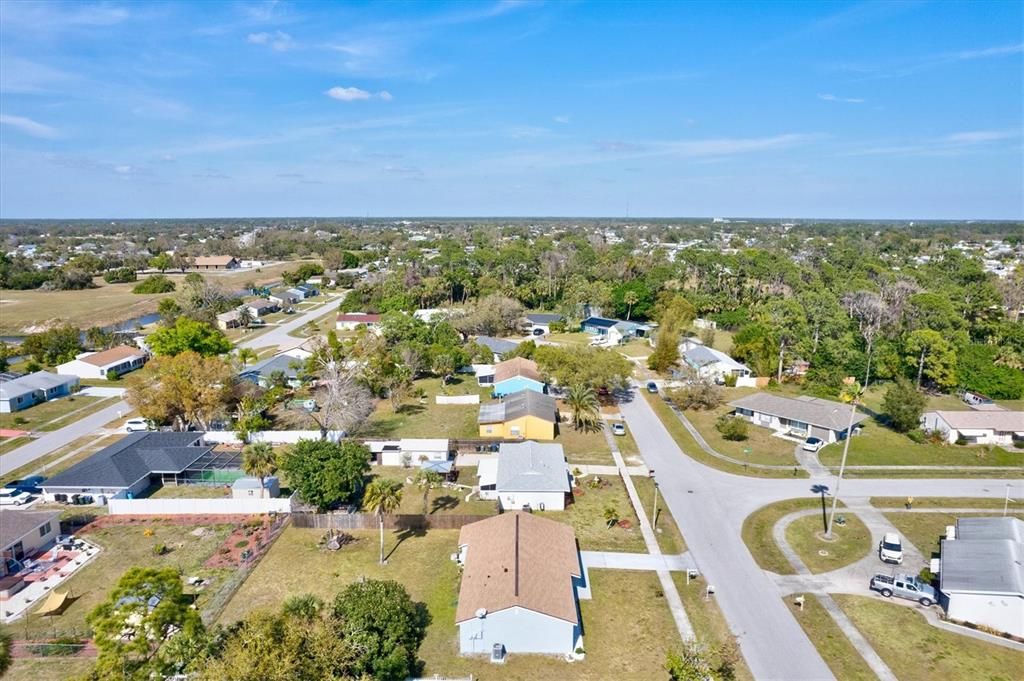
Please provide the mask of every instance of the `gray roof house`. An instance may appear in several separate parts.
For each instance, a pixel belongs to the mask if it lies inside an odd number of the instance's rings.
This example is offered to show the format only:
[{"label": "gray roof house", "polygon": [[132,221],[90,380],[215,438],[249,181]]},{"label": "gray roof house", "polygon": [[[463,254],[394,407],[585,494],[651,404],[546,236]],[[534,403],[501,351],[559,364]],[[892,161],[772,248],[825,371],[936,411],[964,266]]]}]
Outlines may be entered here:
[{"label": "gray roof house", "polygon": [[477,465],[481,499],[497,499],[503,510],[520,510],[524,508],[538,508],[542,510],[564,510],[565,495],[571,490],[569,472],[562,446],[558,444],[527,441],[519,443],[502,443],[497,456],[483,460]]},{"label": "gray roof house", "polygon": [[682,361],[697,373],[699,377],[722,382],[727,375],[741,377],[750,376],[752,372],[746,365],[735,360],[725,353],[698,343],[689,340],[680,345],[680,353]]},{"label": "gray roof house", "polygon": [[263,387],[269,387],[274,372],[282,372],[288,385],[294,388],[301,386],[303,373],[303,361],[292,356],[280,354],[273,357],[263,360],[244,369],[239,374],[239,378],[255,383]]},{"label": "gray roof house", "polygon": [[38,371],[33,373],[15,378],[0,378],[0,413],[10,413],[31,407],[36,404],[70,394],[79,383],[79,377],[72,375],[59,375],[44,371]]},{"label": "gray roof house", "polygon": [[476,343],[489,348],[494,355],[495,362],[501,360],[501,355],[514,350],[518,347],[518,343],[507,340],[489,336],[478,336],[475,340]]},{"label": "gray roof house", "polygon": [[947,538],[941,542],[939,575],[941,592],[948,600],[946,607],[950,619],[981,625],[1019,637],[1024,637],[1024,521],[1014,517],[974,517],[957,519],[954,538]]},{"label": "gray roof house", "polygon": [[204,444],[203,433],[191,432],[136,432],[101,450],[87,459],[44,481],[41,486],[48,499],[57,494],[69,494],[113,495],[123,492],[137,495],[151,485],[151,475],[179,475],[199,459],[213,450],[213,446]]},{"label": "gray roof house", "polygon": [[[728,403],[735,409],[735,415],[743,417],[755,425],[770,428],[780,434],[802,438],[810,436],[817,437],[829,443],[844,439],[854,407],[844,403],[807,396],[791,398],[759,391]],[[867,418],[865,414],[853,413],[853,423],[854,427]]]},{"label": "gray roof house", "polygon": [[478,423],[498,423],[508,421],[526,416],[534,416],[544,420],[553,422],[557,421],[557,403],[552,396],[531,390],[522,390],[508,395],[500,402],[481,405],[478,418]]}]

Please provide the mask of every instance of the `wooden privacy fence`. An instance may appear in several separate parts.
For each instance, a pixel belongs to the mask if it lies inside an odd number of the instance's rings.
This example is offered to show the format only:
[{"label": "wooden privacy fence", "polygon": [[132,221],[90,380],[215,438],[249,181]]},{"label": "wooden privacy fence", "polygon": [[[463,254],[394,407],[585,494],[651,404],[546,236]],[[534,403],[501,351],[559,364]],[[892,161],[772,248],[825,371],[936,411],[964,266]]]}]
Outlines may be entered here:
[{"label": "wooden privacy fence", "polygon": [[[492,517],[487,515],[449,514],[426,515],[416,514],[399,514],[384,516],[385,529],[408,530],[447,529],[459,529],[465,525]],[[293,513],[291,517],[293,526],[303,528],[347,530],[370,529],[378,529],[378,517],[371,513],[331,513],[327,514],[309,513]]]}]

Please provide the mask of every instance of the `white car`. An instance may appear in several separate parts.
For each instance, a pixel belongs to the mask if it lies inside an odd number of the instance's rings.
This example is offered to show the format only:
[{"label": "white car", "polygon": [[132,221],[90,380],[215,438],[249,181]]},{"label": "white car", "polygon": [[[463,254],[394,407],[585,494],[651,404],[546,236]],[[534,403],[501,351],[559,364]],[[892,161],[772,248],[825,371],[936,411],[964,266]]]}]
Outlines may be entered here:
[{"label": "white car", "polygon": [[882,561],[888,563],[902,564],[903,558],[902,544],[900,537],[897,533],[885,533],[882,540],[879,545],[879,556]]},{"label": "white car", "polygon": [[825,444],[822,439],[815,437],[808,437],[802,445],[802,449],[806,451],[815,452],[819,451]]},{"label": "white car", "polygon": [[624,423],[613,423],[611,426],[611,430],[614,435],[619,436],[624,436],[626,433],[626,429]]},{"label": "white car", "polygon": [[11,489],[0,492],[0,506],[21,506],[31,501],[32,496],[23,491]]},{"label": "white car", "polygon": [[151,429],[148,421],[143,418],[133,418],[126,421],[124,428],[125,432],[130,433],[134,432],[147,431]]}]

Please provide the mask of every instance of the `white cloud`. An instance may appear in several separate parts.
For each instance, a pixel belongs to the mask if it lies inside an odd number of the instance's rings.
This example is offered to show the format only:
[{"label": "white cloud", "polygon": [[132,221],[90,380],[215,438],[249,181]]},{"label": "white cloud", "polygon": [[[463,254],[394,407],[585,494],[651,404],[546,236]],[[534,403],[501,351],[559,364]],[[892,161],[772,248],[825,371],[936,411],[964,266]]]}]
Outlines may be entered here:
[{"label": "white cloud", "polygon": [[859,148],[855,148],[845,154],[851,156],[890,155],[913,156],[956,156],[984,151],[997,150],[1005,147],[994,146],[989,143],[1020,138],[1020,132],[1015,130],[980,130],[955,133],[935,138],[914,140],[907,142],[884,142]]},{"label": "white cloud", "polygon": [[955,58],[962,60],[966,60],[1002,56],[1016,54],[1024,52],[1024,43],[1000,46],[976,50],[967,50],[956,53]]},{"label": "white cloud", "polygon": [[818,99],[825,101],[836,102],[860,104],[866,101],[862,98],[852,98],[840,97],[833,94],[817,94]]},{"label": "white cloud", "polygon": [[324,93],[329,97],[340,101],[344,101],[348,102],[353,101],[367,100],[375,98],[385,101],[391,101],[395,98],[386,90],[374,93],[355,87],[348,87],[336,86],[329,89]]},{"label": "white cloud", "polygon": [[553,121],[560,124],[567,124],[571,122],[570,116],[566,115],[558,115],[553,117]]},{"label": "white cloud", "polygon": [[266,32],[252,33],[248,35],[247,40],[250,44],[265,46],[269,46],[273,51],[282,52],[292,49],[295,45],[293,38],[287,33],[280,31],[276,31],[272,33]]},{"label": "white cloud", "polygon": [[59,136],[58,131],[54,128],[26,117],[16,116],[4,114],[0,114],[0,125],[7,125],[23,133],[34,137],[46,139],[52,139]]},{"label": "white cloud", "polygon": [[989,130],[985,131],[970,131],[952,134],[947,136],[944,140],[956,144],[975,144],[1014,138],[1019,134],[1017,132],[1005,130]]}]

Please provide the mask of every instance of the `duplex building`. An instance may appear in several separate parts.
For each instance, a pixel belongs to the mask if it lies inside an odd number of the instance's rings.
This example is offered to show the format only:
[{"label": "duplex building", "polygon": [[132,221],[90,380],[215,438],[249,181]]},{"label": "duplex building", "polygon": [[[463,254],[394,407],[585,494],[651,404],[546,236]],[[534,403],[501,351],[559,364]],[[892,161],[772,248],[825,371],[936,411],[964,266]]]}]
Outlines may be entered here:
[{"label": "duplex building", "polygon": [[736,416],[745,418],[755,425],[771,429],[781,435],[797,438],[817,437],[829,444],[846,438],[852,411],[854,427],[868,417],[855,411],[853,405],[807,396],[792,398],[759,391],[728,403],[734,408]]},{"label": "duplex building", "polygon": [[967,444],[1013,445],[1014,440],[1024,440],[1024,412],[1003,410],[965,410],[963,411],[932,411],[924,413],[921,420],[923,430],[940,432],[946,441],[953,443],[964,440]]},{"label": "duplex building", "polygon": [[569,472],[562,446],[558,444],[528,441],[519,443],[504,443],[500,445],[497,456],[481,459],[478,465],[479,493],[481,499],[496,499],[503,510],[564,510],[566,497],[571,489]]},{"label": "duplex building", "polygon": [[13,378],[0,377],[0,413],[11,413],[28,408],[34,405],[71,394],[79,386],[79,377],[72,375],[59,375],[44,371],[38,371],[27,375]]},{"label": "duplex building", "polygon": [[580,556],[572,527],[531,514],[511,512],[466,525],[460,530],[458,560],[463,568],[455,620],[459,630],[459,648],[462,655],[506,653],[569,655],[583,645],[578,590],[584,586]]},{"label": "duplex building", "polygon": [[507,439],[518,439],[553,440],[556,434],[558,418],[557,405],[553,397],[533,390],[522,390],[506,396],[501,402],[482,404],[478,415],[479,433],[481,437],[491,437]]}]

